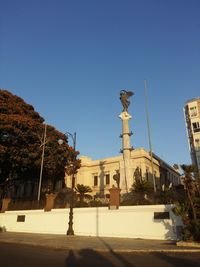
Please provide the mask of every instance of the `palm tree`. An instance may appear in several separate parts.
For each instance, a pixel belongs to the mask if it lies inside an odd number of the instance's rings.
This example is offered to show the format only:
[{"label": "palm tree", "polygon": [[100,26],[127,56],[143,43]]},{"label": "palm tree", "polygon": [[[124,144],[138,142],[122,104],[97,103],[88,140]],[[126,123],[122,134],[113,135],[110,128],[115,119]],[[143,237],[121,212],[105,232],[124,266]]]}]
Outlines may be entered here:
[{"label": "palm tree", "polygon": [[183,182],[185,186],[186,191],[190,206],[192,211],[193,219],[196,220],[197,218],[197,212],[195,207],[194,200],[196,192],[195,181],[193,175],[195,171],[195,167],[192,165],[187,165],[183,164],[185,165],[181,165],[181,167],[184,173],[183,178]]},{"label": "palm tree", "polygon": [[88,186],[86,186],[82,184],[77,184],[77,187],[76,185],[75,189],[79,195],[80,206],[82,205],[85,198],[91,198],[91,195],[87,193],[91,193],[92,191],[92,189]]}]

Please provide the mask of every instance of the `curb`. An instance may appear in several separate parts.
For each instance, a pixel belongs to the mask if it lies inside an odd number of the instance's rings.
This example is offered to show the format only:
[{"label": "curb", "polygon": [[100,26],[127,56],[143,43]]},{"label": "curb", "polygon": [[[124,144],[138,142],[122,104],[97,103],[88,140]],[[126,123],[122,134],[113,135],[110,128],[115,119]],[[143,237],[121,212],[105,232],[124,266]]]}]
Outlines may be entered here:
[{"label": "curb", "polygon": [[200,250],[200,243],[194,242],[190,242],[180,241],[175,244],[179,247],[192,247],[199,248]]},{"label": "curb", "polygon": [[[187,252],[196,253],[200,253],[200,249],[112,249],[112,253],[113,252],[120,253],[189,253]],[[107,249],[94,249],[95,251],[100,252],[110,252],[111,250]]]},{"label": "curb", "polygon": [[63,245],[55,246],[47,244],[38,244],[29,242],[25,242],[14,240],[0,240],[0,243],[10,244],[27,245],[25,246],[42,247],[49,248],[59,250],[68,250],[79,251],[83,249],[91,249],[98,252],[102,252],[126,253],[189,253],[187,252],[194,253],[200,253],[200,248],[198,249],[193,248],[195,249],[190,248],[186,249],[147,249],[118,249],[98,248],[92,248],[88,247],[82,248],[73,248],[67,247]]}]

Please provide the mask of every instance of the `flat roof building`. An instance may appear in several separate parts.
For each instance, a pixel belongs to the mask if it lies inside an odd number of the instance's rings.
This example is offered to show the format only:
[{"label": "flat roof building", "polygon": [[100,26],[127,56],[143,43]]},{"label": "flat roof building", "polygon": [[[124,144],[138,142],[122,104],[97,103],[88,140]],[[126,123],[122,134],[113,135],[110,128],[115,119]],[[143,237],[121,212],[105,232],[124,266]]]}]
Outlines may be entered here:
[{"label": "flat roof building", "polygon": [[[117,186],[117,177],[119,177],[119,186],[121,189],[121,183],[122,183],[125,172],[123,155],[119,155],[114,157],[106,158],[99,160],[93,160],[86,156],[81,156],[81,167],[78,171],[76,178],[76,184],[83,184],[91,187],[93,191],[92,190],[92,195],[100,194],[102,196],[109,195],[109,190],[113,185]],[[132,175],[127,177],[128,183],[128,191],[130,191],[131,187],[136,179],[140,179],[147,180],[153,183],[152,168],[150,153],[143,148],[139,148],[131,151],[130,166],[131,171]],[[172,167],[154,154],[153,155],[154,175],[157,189],[161,189],[163,185],[167,185],[171,184],[175,186],[181,184],[180,178],[180,174]],[[66,185],[71,188],[71,177],[67,175],[66,180]]]},{"label": "flat roof building", "polygon": [[192,163],[194,165],[195,165],[199,172],[200,172],[200,97],[199,97],[187,101],[184,107],[184,111],[186,126],[187,133],[189,146]]}]

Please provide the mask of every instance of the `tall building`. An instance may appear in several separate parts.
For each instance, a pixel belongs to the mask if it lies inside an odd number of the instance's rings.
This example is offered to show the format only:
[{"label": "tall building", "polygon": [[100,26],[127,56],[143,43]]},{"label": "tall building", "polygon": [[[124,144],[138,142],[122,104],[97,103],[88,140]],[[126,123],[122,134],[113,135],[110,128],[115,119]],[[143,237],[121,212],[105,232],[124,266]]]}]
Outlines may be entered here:
[{"label": "tall building", "polygon": [[186,126],[190,151],[192,163],[194,165],[197,167],[199,172],[200,172],[200,97],[199,97],[187,101],[184,107],[184,111],[185,117]]}]

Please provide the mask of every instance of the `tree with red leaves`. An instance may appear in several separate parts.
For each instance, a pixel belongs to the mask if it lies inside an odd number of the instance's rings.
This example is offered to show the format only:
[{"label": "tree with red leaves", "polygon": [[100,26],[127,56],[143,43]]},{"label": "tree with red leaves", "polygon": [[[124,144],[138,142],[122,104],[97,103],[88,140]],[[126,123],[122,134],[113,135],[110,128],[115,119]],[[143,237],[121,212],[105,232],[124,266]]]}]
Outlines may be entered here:
[{"label": "tree with red leaves", "polygon": [[[5,90],[0,90],[0,184],[3,185],[17,181],[24,182],[31,181],[38,182],[40,174],[44,129],[44,119],[34,110],[33,106],[29,105],[21,98]],[[56,130],[53,126],[47,125],[43,172],[43,186],[50,181],[52,191],[58,181],[64,181],[65,171],[69,173],[72,159],[74,160],[76,171],[80,166],[80,162],[76,157],[78,152],[73,150],[68,144],[67,136]],[[60,138],[64,141],[62,145],[57,144]]]}]

